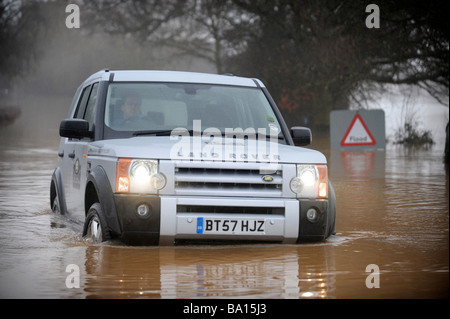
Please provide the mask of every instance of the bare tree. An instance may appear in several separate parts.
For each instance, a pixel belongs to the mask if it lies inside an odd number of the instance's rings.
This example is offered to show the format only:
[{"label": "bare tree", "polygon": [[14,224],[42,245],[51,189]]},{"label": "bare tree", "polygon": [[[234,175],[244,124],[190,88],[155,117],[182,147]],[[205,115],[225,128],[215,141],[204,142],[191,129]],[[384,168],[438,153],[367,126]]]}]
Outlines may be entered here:
[{"label": "bare tree", "polygon": [[142,1],[120,0],[105,1],[100,0],[81,2],[88,15],[88,27],[92,30],[101,30],[113,34],[128,35],[153,44],[155,46],[163,46],[173,49],[173,58],[179,58],[185,56],[193,56],[201,58],[215,65],[218,73],[225,73],[224,62],[226,58],[242,50],[242,43],[237,43],[236,38],[237,29],[250,24],[249,14],[243,15],[241,9],[233,5],[231,0],[218,1],[214,0],[176,0],[162,1],[152,0]]},{"label": "bare tree", "polygon": [[38,4],[33,1],[24,2],[9,0],[0,0],[0,73],[8,82],[30,69],[31,62],[33,62],[37,55],[34,49],[36,44],[36,35],[41,29],[43,24]]},{"label": "bare tree", "polygon": [[294,120],[307,116],[319,126],[326,126],[328,122],[327,116],[332,109],[348,108],[350,102],[359,103],[371,98],[371,93],[384,89],[385,84],[404,84],[417,85],[426,89],[441,102],[448,102],[449,55],[448,22],[446,15],[442,13],[443,1],[396,1],[386,0],[377,2],[381,11],[380,28],[370,29],[365,26],[367,1],[317,0],[302,1],[286,0],[233,0],[234,4],[259,17],[258,26],[262,31],[261,35],[252,41],[246,52],[230,60],[230,65],[263,78],[274,88],[274,94],[281,107],[291,114]]}]

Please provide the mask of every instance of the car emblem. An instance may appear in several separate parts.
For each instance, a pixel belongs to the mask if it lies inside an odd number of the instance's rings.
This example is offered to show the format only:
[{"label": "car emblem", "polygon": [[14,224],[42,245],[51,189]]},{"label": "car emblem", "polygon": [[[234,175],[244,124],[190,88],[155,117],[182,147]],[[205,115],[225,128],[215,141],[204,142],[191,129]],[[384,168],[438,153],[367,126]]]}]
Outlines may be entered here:
[{"label": "car emblem", "polygon": [[77,158],[74,164],[74,171],[75,175],[78,175],[80,171],[80,163],[78,159]]},{"label": "car emblem", "polygon": [[272,176],[266,175],[262,177],[262,180],[265,182],[272,182],[274,179]]}]

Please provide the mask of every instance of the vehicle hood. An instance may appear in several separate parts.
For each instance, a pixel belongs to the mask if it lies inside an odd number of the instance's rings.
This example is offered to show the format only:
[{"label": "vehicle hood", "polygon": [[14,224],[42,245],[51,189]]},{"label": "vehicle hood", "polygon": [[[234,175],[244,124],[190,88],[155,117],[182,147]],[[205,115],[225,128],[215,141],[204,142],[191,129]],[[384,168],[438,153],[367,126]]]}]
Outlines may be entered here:
[{"label": "vehicle hood", "polygon": [[200,137],[179,137],[173,138],[169,136],[139,136],[134,138],[105,140],[93,142],[89,145],[88,152],[88,156],[104,156],[115,157],[136,158],[176,160],[225,161],[272,163],[297,163],[326,164],[326,157],[320,152],[310,149],[266,141],[234,139],[228,138],[210,139],[204,140]]}]

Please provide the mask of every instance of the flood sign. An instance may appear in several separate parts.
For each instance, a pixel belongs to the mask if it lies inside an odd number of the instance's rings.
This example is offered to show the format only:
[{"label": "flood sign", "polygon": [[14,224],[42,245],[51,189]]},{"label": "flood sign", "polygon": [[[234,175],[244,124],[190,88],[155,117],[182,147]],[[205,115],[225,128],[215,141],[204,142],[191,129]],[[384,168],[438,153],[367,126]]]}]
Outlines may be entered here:
[{"label": "flood sign", "polygon": [[385,149],[385,119],[383,110],[360,110],[358,111],[332,111],[330,115],[330,133],[331,149],[338,150],[354,150],[377,149]]}]

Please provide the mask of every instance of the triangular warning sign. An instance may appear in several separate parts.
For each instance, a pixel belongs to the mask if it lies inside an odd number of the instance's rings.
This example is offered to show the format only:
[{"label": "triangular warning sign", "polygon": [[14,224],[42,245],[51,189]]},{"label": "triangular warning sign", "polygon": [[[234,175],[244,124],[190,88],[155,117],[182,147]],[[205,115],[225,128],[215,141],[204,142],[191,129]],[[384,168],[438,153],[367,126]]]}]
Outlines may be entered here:
[{"label": "triangular warning sign", "polygon": [[348,129],[341,142],[341,146],[360,146],[375,145],[376,141],[367,127],[360,115],[357,113],[351,123]]}]

